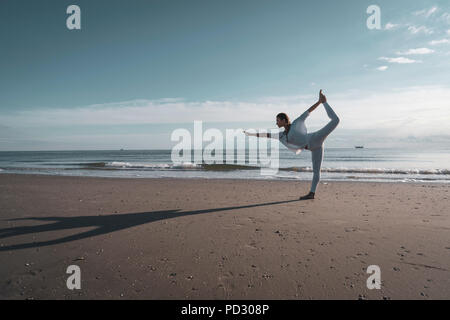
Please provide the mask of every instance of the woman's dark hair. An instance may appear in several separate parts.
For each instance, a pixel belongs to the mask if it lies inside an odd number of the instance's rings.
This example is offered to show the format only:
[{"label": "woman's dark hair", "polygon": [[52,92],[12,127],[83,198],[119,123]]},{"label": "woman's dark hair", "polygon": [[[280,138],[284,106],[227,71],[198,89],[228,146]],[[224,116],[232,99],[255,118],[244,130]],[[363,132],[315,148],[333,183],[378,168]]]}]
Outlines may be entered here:
[{"label": "woman's dark hair", "polygon": [[287,135],[289,131],[291,124],[290,120],[286,113],[279,113],[276,117],[280,119],[280,120],[284,120],[288,122],[287,130],[284,131],[283,134],[286,135],[286,141],[288,141],[288,137]]}]

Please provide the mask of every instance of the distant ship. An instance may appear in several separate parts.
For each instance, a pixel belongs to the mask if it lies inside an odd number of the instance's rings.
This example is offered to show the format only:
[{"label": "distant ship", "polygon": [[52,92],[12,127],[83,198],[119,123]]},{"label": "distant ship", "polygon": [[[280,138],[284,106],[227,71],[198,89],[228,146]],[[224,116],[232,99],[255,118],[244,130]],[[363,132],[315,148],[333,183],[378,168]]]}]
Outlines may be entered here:
[{"label": "distant ship", "polygon": [[355,146],[355,148],[360,149],[364,148],[364,146]]}]

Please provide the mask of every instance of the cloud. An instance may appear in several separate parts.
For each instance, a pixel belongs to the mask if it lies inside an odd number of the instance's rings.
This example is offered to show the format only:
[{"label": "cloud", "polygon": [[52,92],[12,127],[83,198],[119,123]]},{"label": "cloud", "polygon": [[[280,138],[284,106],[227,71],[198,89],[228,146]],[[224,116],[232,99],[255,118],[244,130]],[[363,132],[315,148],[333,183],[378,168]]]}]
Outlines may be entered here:
[{"label": "cloud", "polygon": [[408,29],[412,34],[424,33],[427,34],[432,34],[435,32],[432,29],[428,28],[425,26],[418,26],[420,27],[413,26],[409,26]]},{"label": "cloud", "polygon": [[382,71],[386,71],[388,68],[388,66],[381,66],[377,68],[377,70]]},{"label": "cloud", "polygon": [[450,40],[446,39],[442,39],[440,40],[433,40],[428,43],[431,45],[438,45],[443,44],[450,43]]},{"label": "cloud", "polygon": [[433,7],[427,10],[426,9],[414,12],[412,13],[417,16],[422,16],[426,18],[428,18],[435,13],[438,9],[436,6],[433,6]]},{"label": "cloud", "polygon": [[390,63],[407,64],[417,63],[421,63],[423,61],[411,59],[403,57],[397,57],[393,58],[387,57],[381,57],[377,59],[381,60],[386,61]]},{"label": "cloud", "polygon": [[[405,137],[409,136],[420,137],[436,134],[449,135],[450,131],[448,124],[450,117],[450,109],[447,102],[450,97],[450,87],[436,86],[423,86],[419,87],[414,87],[400,88],[380,93],[369,93],[363,94],[357,97],[344,97],[329,98],[331,105],[339,109],[334,111],[341,117],[342,128],[367,130],[376,129],[385,130],[386,136],[394,136]],[[361,106],[361,112],[356,112],[355,106]]]},{"label": "cloud", "polygon": [[408,51],[402,52],[397,52],[398,55],[419,55],[430,54],[436,51],[432,50],[434,49],[424,48],[418,48],[414,49],[409,49]]},{"label": "cloud", "polygon": [[[88,106],[71,109],[49,109],[18,111],[0,116],[0,125],[7,125],[22,133],[24,129],[34,140],[42,139],[42,128],[46,129],[47,138],[53,128],[58,128],[59,132],[67,131],[71,128],[70,135],[73,142],[82,136],[93,141],[100,135],[105,142],[108,136],[117,136],[119,132],[111,126],[124,125],[148,125],[148,131],[159,132],[168,124],[173,125],[191,123],[195,120],[201,120],[207,123],[216,122],[226,123],[247,122],[259,122],[272,123],[277,112],[285,112],[293,118],[297,117],[313,103],[317,97],[313,95],[299,96],[271,97],[250,101],[199,101],[189,102],[178,99],[172,102],[164,102],[153,100],[134,100],[102,105]],[[366,92],[355,90],[328,96],[329,102],[341,119],[342,128],[348,129],[369,130],[373,129],[382,130],[389,136],[419,136],[443,134],[450,135],[450,128],[448,124],[450,113],[448,106],[450,99],[450,87],[438,86],[424,86],[394,89],[381,92]],[[323,108],[318,108],[308,119],[308,128],[313,132],[327,123],[328,118]],[[88,133],[97,131],[88,129],[101,127],[106,129],[105,133]],[[57,140],[63,145],[65,134]],[[120,142],[125,145],[128,138],[122,137]],[[72,129],[81,126],[77,135]],[[108,125],[112,130],[107,134]],[[165,141],[157,141],[160,146]],[[161,129],[155,125],[161,125]]]},{"label": "cloud", "polygon": [[431,10],[430,8],[426,14],[426,17],[428,17],[435,13],[436,12],[438,8],[436,7],[432,7]]},{"label": "cloud", "polygon": [[400,25],[399,24],[395,24],[388,22],[385,26],[385,30],[391,30],[396,28]]}]

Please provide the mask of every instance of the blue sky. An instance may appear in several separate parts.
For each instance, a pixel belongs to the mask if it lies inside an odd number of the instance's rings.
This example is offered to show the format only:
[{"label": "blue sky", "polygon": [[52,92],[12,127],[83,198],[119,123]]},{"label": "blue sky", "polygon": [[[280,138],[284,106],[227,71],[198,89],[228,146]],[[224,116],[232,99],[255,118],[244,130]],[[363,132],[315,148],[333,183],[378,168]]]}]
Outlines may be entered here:
[{"label": "blue sky", "polygon": [[[114,149],[119,148],[146,149],[171,148],[170,134],[173,129],[181,127],[191,128],[193,120],[204,120],[208,127],[226,128],[274,127],[274,116],[283,110],[294,118],[315,102],[319,88],[324,89],[332,106],[341,118],[341,125],[330,141],[330,146],[348,146],[358,142],[384,146],[387,138],[439,144],[450,142],[450,3],[446,1],[365,1],[357,0],[335,1],[166,1],[37,1],[3,0],[0,4],[0,150]],[[81,30],[68,30],[66,8],[75,3],[81,8]],[[381,30],[369,30],[366,25],[368,5],[377,4],[381,10]],[[326,114],[321,108],[309,118],[308,127],[313,130],[326,123]]]}]

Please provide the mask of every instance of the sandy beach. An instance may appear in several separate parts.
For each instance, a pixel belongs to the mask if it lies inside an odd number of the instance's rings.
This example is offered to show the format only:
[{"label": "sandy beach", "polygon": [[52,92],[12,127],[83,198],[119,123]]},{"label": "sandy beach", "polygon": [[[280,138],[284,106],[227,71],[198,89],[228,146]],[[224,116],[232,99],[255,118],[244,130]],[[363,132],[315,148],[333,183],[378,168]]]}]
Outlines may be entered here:
[{"label": "sandy beach", "polygon": [[[297,201],[298,197],[307,193],[311,182],[238,180],[102,178],[0,174],[0,299],[450,299],[450,185],[413,183],[321,182],[315,200]],[[369,290],[366,285],[368,265],[378,265],[381,270],[382,289]],[[69,290],[66,285],[68,265],[78,265],[81,270],[81,290]]]}]

